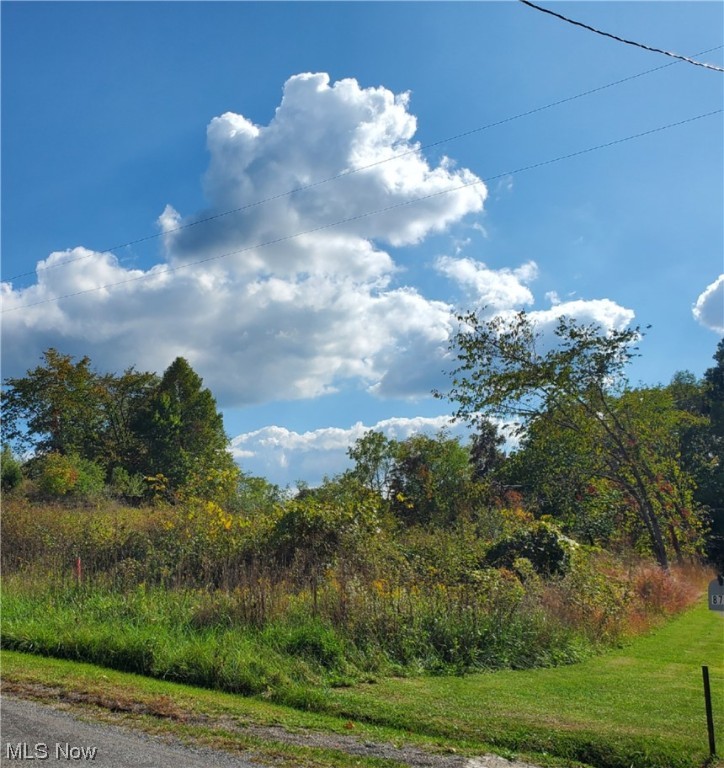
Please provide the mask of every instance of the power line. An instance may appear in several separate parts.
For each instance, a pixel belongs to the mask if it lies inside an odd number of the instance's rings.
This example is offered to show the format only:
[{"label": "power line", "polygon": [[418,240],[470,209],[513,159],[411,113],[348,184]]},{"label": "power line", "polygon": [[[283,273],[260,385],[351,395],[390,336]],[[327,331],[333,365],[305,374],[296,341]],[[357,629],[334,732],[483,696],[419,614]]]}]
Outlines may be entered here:
[{"label": "power line", "polygon": [[525,166],[490,177],[459,185],[454,187],[357,215],[306,230],[235,250],[176,266],[147,272],[142,275],[111,283],[3,310],[2,314],[56,302],[67,299],[162,275],[173,273],[191,267],[277,244],[383,213],[484,183],[532,170],[657,133],[716,115],[721,114],[724,110],[719,109],[622,138],[611,141],[561,156]]},{"label": "power line", "polygon": [[[674,65],[679,62],[671,62],[585,91],[515,115],[465,131],[447,138],[441,139],[353,169],[348,169],[335,175],[264,198],[237,208],[225,211],[163,231],[125,242],[102,250],[15,275],[5,280],[9,282],[28,276],[66,266],[92,257],[97,253],[110,253],[114,251],[153,240],[157,238],[216,220],[236,213],[240,213],[273,201],[281,199],[375,167],[449,142],[455,141],[516,120],[533,115],[625,83]],[[723,45],[701,52],[697,55],[720,49]]]},{"label": "power line", "polygon": [[675,53],[623,38],[611,33],[605,32],[589,25],[569,18],[563,15],[535,4],[529,0],[518,0],[523,4],[537,10],[555,17],[573,25],[578,26],[595,33],[629,45],[635,46],[651,52],[659,53],[688,63],[697,66],[720,72],[724,72],[724,68],[714,65],[698,61]]}]

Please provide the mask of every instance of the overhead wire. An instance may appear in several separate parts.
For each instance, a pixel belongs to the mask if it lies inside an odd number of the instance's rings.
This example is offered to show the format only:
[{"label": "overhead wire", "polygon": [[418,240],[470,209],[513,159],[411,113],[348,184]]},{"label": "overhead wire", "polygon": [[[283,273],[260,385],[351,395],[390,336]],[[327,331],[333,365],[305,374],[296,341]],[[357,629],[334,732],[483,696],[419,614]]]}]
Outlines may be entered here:
[{"label": "overhead wire", "polygon": [[[672,66],[679,62],[670,62],[555,101],[448,137],[424,144],[365,165],[345,170],[337,174],[234,208],[113,246],[60,262],[14,275],[3,280],[10,282],[25,277],[63,267],[91,258],[98,253],[110,253],[162,237],[266,204],[365,171],[383,164],[488,130],[600,92]],[[724,47],[718,46],[694,55],[701,55]]]},{"label": "overhead wire", "polygon": [[641,48],[648,51],[665,55],[693,65],[720,72],[724,72],[724,68],[718,66],[703,62],[672,52],[662,49],[650,46],[636,41],[626,39],[614,34],[603,31],[582,22],[572,19],[561,14],[536,4],[528,0],[518,0],[523,4],[538,11],[545,13],[571,24],[595,33],[615,40],[630,45]]},{"label": "overhead wire", "polygon": [[107,284],[2,310],[3,314],[60,301],[163,275],[177,272],[191,267],[277,244],[383,213],[484,183],[511,176],[577,157],[687,124],[722,113],[723,108],[671,123],[581,150],[552,158],[489,177],[473,181],[378,209],[342,219],[302,231],[231,251],[178,265],[146,272],[138,276]]}]

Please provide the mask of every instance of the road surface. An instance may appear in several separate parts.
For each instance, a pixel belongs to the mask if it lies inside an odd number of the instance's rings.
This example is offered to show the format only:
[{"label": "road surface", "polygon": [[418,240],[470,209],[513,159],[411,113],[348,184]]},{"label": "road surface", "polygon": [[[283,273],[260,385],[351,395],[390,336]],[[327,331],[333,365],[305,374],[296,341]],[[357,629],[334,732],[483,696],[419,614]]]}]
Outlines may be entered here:
[{"label": "road surface", "polygon": [[221,751],[202,748],[189,748],[177,743],[169,743],[145,734],[105,724],[93,724],[82,721],[71,715],[34,702],[3,696],[0,700],[0,765],[10,768],[14,765],[33,765],[30,760],[38,760],[45,766],[74,764],[79,765],[86,764],[99,768],[197,768],[211,766],[215,768],[260,768],[259,765]]}]

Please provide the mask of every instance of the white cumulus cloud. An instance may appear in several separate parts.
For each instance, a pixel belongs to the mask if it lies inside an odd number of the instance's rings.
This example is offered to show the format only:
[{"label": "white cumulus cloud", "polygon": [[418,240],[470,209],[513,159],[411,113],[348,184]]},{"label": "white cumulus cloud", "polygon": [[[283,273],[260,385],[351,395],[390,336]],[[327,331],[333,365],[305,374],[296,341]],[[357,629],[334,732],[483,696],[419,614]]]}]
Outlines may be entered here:
[{"label": "white cumulus cloud", "polygon": [[437,270],[457,283],[464,289],[477,307],[488,307],[492,309],[504,309],[533,304],[534,297],[527,285],[537,277],[538,269],[534,261],[530,261],[515,269],[504,268],[496,270],[490,269],[482,262],[469,258],[455,258],[444,256],[438,259],[436,263]]},{"label": "white cumulus cloud", "polygon": [[701,293],[696,302],[692,311],[695,318],[700,324],[718,333],[724,333],[724,274],[722,274]]},{"label": "white cumulus cloud", "polygon": [[529,313],[529,317],[541,331],[552,330],[560,318],[565,316],[574,319],[582,324],[595,324],[606,330],[623,330],[633,321],[635,314],[633,310],[625,308],[610,299],[599,299],[597,300],[573,300],[554,303],[550,309],[533,311]]},{"label": "white cumulus cloud", "polygon": [[[445,158],[433,166],[414,139],[416,124],[408,94],[395,94],[383,87],[364,87],[351,78],[332,83],[326,73],[293,75],[285,84],[282,100],[268,124],[258,126],[242,114],[227,112],[211,120],[206,133],[210,160],[203,184],[209,207],[186,215],[169,203],[157,218],[162,237],[162,259],[145,270],[123,266],[114,255],[80,247],[53,253],[38,263],[36,283],[19,289],[3,283],[3,363],[6,376],[22,375],[50,345],[75,356],[88,355],[99,370],[119,371],[132,364],[141,370],[163,371],[179,354],[189,360],[224,408],[285,399],[313,398],[348,387],[363,388],[381,397],[407,398],[429,395],[432,388],[444,388],[457,307],[425,296],[420,288],[404,283],[405,273],[395,261],[393,247],[412,245],[482,211],[488,191],[477,175]],[[466,244],[459,239],[455,257],[440,257],[435,268],[458,286],[463,302],[501,312],[534,304],[529,284],[537,277],[536,262],[496,269],[460,255]],[[569,311],[616,326],[633,314],[609,300],[561,303],[539,315],[540,320]]]},{"label": "white cumulus cloud", "polygon": [[[427,393],[435,383],[425,380],[429,355],[441,359],[450,330],[450,306],[426,298],[416,288],[396,282],[400,271],[386,247],[413,244],[482,209],[488,191],[480,179],[467,169],[455,169],[447,159],[431,166],[413,138],[417,125],[406,94],[394,94],[383,87],[365,88],[352,78],[332,83],[326,74],[300,74],[286,81],[282,101],[267,125],[256,125],[243,115],[229,112],[212,119],[208,127],[209,166],[204,182],[209,208],[186,216],[168,204],[157,220],[163,234],[163,260],[149,270],[127,269],[114,255],[78,248],[52,254],[38,265],[37,282],[25,289],[3,284],[5,369],[10,376],[24,372],[49,345],[73,354],[88,354],[99,369],[117,370],[131,364],[143,369],[162,370],[178,355],[186,356],[225,407],[269,400],[316,397],[351,382],[375,389],[381,395]],[[407,380],[399,367],[407,358],[415,362]],[[73,262],[50,270],[63,260]]]}]

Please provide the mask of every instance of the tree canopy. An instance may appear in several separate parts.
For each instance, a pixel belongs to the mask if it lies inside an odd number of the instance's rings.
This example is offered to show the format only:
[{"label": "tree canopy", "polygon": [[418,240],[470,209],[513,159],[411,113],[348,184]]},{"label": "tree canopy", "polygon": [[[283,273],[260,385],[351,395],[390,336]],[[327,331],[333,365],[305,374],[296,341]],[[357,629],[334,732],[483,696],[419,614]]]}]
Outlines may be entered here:
[{"label": "tree canopy", "polygon": [[25,451],[32,451],[37,458],[55,455],[98,463],[108,478],[137,475],[158,477],[167,492],[174,492],[188,485],[213,485],[224,472],[232,483],[238,482],[238,471],[227,449],[228,442],[214,398],[186,360],[179,356],[161,376],[129,368],[120,375],[95,372],[88,357],[77,360],[52,348],[43,353],[43,364],[27,372],[27,376],[6,379],[2,398],[3,438]]},{"label": "tree canopy", "polygon": [[671,394],[657,388],[642,390],[630,389],[624,369],[638,351],[635,345],[642,335],[640,328],[604,330],[594,324],[585,325],[563,316],[555,328],[553,340],[545,339],[525,311],[512,316],[498,316],[486,321],[474,313],[459,317],[460,327],[452,343],[459,363],[452,375],[452,387],[446,396],[457,405],[456,417],[474,424],[489,416],[518,421],[526,450],[534,450],[542,476],[549,480],[548,502],[560,509],[565,489],[552,478],[561,477],[575,495],[565,501],[573,515],[581,508],[580,490],[583,483],[591,479],[603,484],[609,509],[617,506],[633,511],[651,551],[662,566],[667,568],[672,551],[679,558],[685,544],[697,542],[701,527],[692,499],[693,484],[679,464],[678,438],[684,425],[693,425],[696,417],[675,407]]}]

